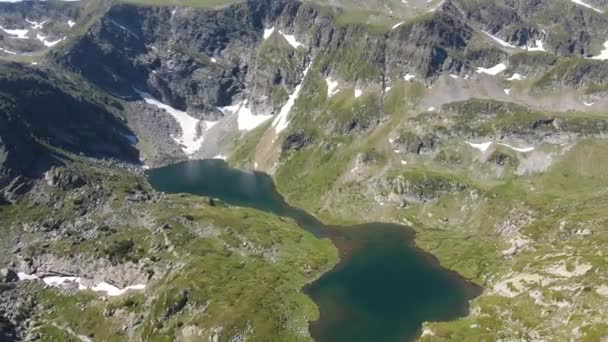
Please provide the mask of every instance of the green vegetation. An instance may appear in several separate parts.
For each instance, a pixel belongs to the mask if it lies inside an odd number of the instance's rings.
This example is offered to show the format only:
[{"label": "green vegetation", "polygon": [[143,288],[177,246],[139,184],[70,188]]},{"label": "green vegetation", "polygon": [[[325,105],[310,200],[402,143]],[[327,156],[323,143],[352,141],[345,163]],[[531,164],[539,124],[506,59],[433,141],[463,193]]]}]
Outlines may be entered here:
[{"label": "green vegetation", "polygon": [[237,139],[233,143],[232,152],[228,160],[229,164],[241,167],[250,167],[255,157],[255,152],[257,145],[264,133],[268,130],[272,123],[270,120],[266,123],[261,125],[260,126]]},{"label": "green vegetation", "polygon": [[608,74],[608,67],[601,61],[592,60],[580,58],[568,58],[562,60],[533,84],[533,90],[540,91],[547,90],[556,85],[567,84],[575,88],[596,87],[599,85],[603,86],[607,85],[605,81]]},{"label": "green vegetation", "polygon": [[[69,236],[53,241],[48,251],[58,257],[105,258],[114,263],[132,262],[154,276],[143,294],[137,293],[104,301],[90,291],[81,291],[74,295],[63,294],[52,288],[40,291],[36,296],[43,306],[53,308],[42,312],[34,319],[49,339],[71,340],[79,335],[101,340],[114,341],[136,338],[125,334],[123,327],[141,314],[144,321],[135,335],[144,340],[155,341],[172,340],[185,334],[196,340],[209,337],[221,331],[221,336],[233,336],[246,332],[252,340],[266,340],[269,335],[284,341],[308,340],[307,322],[316,319],[318,314],[314,303],[300,291],[302,287],[335,265],[338,255],[330,240],[321,240],[302,230],[293,221],[251,209],[230,207],[218,201],[210,204],[208,199],[195,196],[171,195],[156,203],[125,203],[129,191],[121,191],[122,185],[134,190],[142,180],[135,175],[112,168],[104,169],[76,163],[69,167],[81,167],[95,188],[96,179],[105,181],[101,189],[115,189],[107,203],[122,202],[115,210],[94,216],[100,223],[115,217],[123,224],[107,229],[98,228],[99,237],[75,243]],[[37,206],[28,207],[25,200],[15,208],[2,206],[1,226],[11,227],[15,221],[30,222],[49,216],[49,207]],[[33,243],[34,254],[44,252]],[[71,197],[74,193],[66,192],[64,196]]]},{"label": "green vegetation", "polygon": [[216,8],[225,6],[236,3],[243,2],[243,0],[114,0],[115,2],[120,3],[125,3],[141,5],[158,6],[178,6],[182,7],[205,8]]}]

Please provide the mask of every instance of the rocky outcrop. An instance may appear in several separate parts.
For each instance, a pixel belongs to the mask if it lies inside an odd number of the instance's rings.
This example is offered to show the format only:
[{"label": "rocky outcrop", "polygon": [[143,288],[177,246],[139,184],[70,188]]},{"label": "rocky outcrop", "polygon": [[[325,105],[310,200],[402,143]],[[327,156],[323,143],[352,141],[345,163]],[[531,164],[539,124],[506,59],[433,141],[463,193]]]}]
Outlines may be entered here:
[{"label": "rocky outcrop", "polygon": [[545,49],[549,52],[564,56],[576,56],[580,57],[592,55],[593,44],[603,42],[608,35],[608,19],[600,13],[568,0],[524,0],[508,1],[504,0],[488,1],[478,0],[474,1],[448,0],[442,5],[442,10],[452,15],[466,20],[468,24],[477,29],[485,31],[511,44],[522,48],[531,47],[538,47],[537,41],[542,41]]},{"label": "rocky outcrop", "polygon": [[512,75],[516,73],[528,77],[535,74],[545,72],[558,63],[559,59],[557,56],[549,53],[536,52],[534,53],[523,52],[521,53],[515,54],[509,57],[509,68],[506,72],[507,75]]},{"label": "rocky outcrop", "polygon": [[568,141],[576,137],[604,136],[608,131],[608,121],[600,118],[596,118],[583,115],[575,116],[551,115],[551,113],[539,112],[517,104],[490,100],[478,100],[472,100],[450,103],[442,106],[442,111],[451,114],[451,118],[447,127],[443,123],[434,130],[432,122],[426,129],[432,131],[437,135],[465,140],[477,136],[495,137],[501,139],[524,141],[531,144],[536,144],[540,142],[551,142],[556,143]]},{"label": "rocky outcrop", "polygon": [[0,268],[0,284],[4,283],[13,282],[18,280],[18,277],[16,273],[11,269],[6,268],[2,268],[1,270]]},{"label": "rocky outcrop", "polygon": [[410,132],[404,132],[397,137],[393,142],[393,147],[400,152],[404,152],[412,154],[422,155],[429,154],[433,152],[438,141],[437,137],[432,134],[417,135],[417,134]]},{"label": "rocky outcrop", "polygon": [[302,149],[314,142],[311,136],[302,131],[298,131],[298,132],[290,134],[286,137],[282,144],[282,152],[287,152],[292,150],[297,151]]},{"label": "rocky outcrop", "polygon": [[13,203],[17,200],[28,191],[30,190],[31,186],[31,181],[25,177],[20,175],[17,175],[0,191],[0,201],[4,200],[4,201]]},{"label": "rocky outcrop", "polygon": [[409,202],[416,203],[426,202],[437,198],[444,194],[457,193],[467,190],[469,186],[455,179],[429,173],[421,174],[412,174],[408,173],[394,177],[387,177],[379,179],[374,186],[375,196],[376,200],[383,203],[392,203],[404,206]]},{"label": "rocky outcrop", "polygon": [[454,114],[460,116],[466,116],[473,115],[486,118],[490,118],[502,113],[511,114],[519,112],[528,112],[531,110],[524,106],[510,102],[505,102],[493,100],[485,100],[473,99],[471,100],[453,102],[443,105],[441,109],[444,112]]},{"label": "rocky outcrop", "polygon": [[433,79],[443,72],[450,71],[459,72],[465,64],[460,57],[461,53],[466,47],[468,41],[473,37],[473,31],[464,21],[439,11],[438,12],[400,26],[388,34],[384,48],[384,59],[387,83],[401,79],[408,74],[419,75],[423,78]]},{"label": "rocky outcrop", "polygon": [[121,5],[114,6],[80,39],[67,49],[66,53],[58,51],[53,58],[61,65],[81,73],[88,79],[106,89],[125,94],[132,93],[132,87],[148,90],[164,102],[176,108],[209,119],[216,119],[224,114],[216,108],[230,105],[239,100],[250,99],[256,112],[268,111],[271,106],[271,101],[261,103],[260,108],[256,108],[260,97],[272,98],[270,88],[255,94],[244,93],[246,83],[251,85],[249,91],[258,90],[254,85],[271,81],[289,93],[301,81],[299,76],[304,66],[301,58],[288,51],[282,61],[288,61],[293,58],[300,59],[300,63],[264,63],[270,56],[256,54],[256,47],[260,46],[265,26],[277,25],[277,30],[284,26],[283,31],[291,33],[295,28],[288,27],[299,13],[300,2],[291,1],[250,1],[232,5],[222,10]]},{"label": "rocky outcrop", "polygon": [[173,137],[181,135],[181,128],[175,119],[169,115],[163,110],[142,101],[128,102],[125,106],[125,114],[129,126],[133,131],[139,140],[138,147],[142,155],[142,162],[149,167],[156,167],[179,162],[188,158]]},{"label": "rocky outcrop", "polygon": [[0,9],[0,31],[0,55],[16,55],[38,53],[64,41],[71,32],[82,19],[81,12],[84,6],[84,2],[74,1],[67,2],[61,1],[57,2],[37,1],[18,1],[14,2],[0,2]]},{"label": "rocky outcrop", "polygon": [[69,152],[102,158],[112,158],[132,162],[138,162],[138,153],[129,138],[130,131],[118,117],[119,111],[113,111],[111,100],[89,96],[86,88],[79,90],[77,85],[58,75],[52,75],[41,69],[33,69],[17,64],[0,64],[0,189],[12,182],[10,193],[14,193],[26,180],[15,183],[15,177],[19,176],[39,178],[51,165],[62,164],[52,148],[59,148]]},{"label": "rocky outcrop", "polygon": [[[432,79],[445,71],[469,67],[466,57],[484,65],[494,63],[504,57],[504,52],[493,48],[463,54],[474,33],[464,20],[439,11],[385,33],[375,32],[361,25],[343,25],[335,23],[334,14],[294,0],[251,0],[228,6],[220,10],[206,9],[121,5],[114,6],[81,37],[71,45],[54,52],[51,58],[60,65],[80,73],[96,84],[115,93],[133,94],[132,87],[138,87],[147,90],[164,102],[178,109],[209,119],[216,119],[224,114],[217,109],[247,99],[253,113],[268,114],[276,112],[301,80],[304,68],[313,60],[322,73],[335,76],[339,80],[364,85],[370,83],[380,84],[401,78],[409,73]],[[287,35],[301,45],[296,49],[286,40]],[[270,28],[275,28],[273,35],[264,38],[264,32],[271,33]]]},{"label": "rocky outcrop", "polygon": [[541,79],[536,82],[534,91],[552,90],[558,88],[582,88],[592,92],[596,90],[605,90],[608,86],[608,64],[603,61],[580,59],[568,59],[560,62],[546,73]]},{"label": "rocky outcrop", "polygon": [[45,173],[44,178],[48,185],[52,186],[57,187],[63,190],[69,190],[78,188],[84,185],[86,181],[82,177],[76,173],[68,169],[60,167],[53,167]]},{"label": "rocky outcrop", "polygon": [[26,334],[36,307],[37,303],[33,295],[37,290],[28,284],[6,283],[0,283],[0,339],[3,341],[19,341],[23,340]]}]

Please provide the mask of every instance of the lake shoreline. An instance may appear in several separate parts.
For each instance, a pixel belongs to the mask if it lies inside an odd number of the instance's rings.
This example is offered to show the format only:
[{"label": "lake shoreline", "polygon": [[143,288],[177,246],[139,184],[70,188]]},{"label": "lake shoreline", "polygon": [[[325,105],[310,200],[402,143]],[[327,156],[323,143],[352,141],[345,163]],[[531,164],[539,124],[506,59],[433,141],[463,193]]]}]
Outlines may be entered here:
[{"label": "lake shoreline", "polygon": [[[469,301],[483,292],[480,286],[462,277],[456,272],[443,267],[435,256],[416,246],[415,241],[416,234],[414,228],[394,223],[368,223],[338,226],[329,226],[303,209],[292,207],[278,191],[271,176],[261,172],[232,169],[225,162],[216,160],[204,160],[183,162],[158,169],[147,170],[146,174],[151,184],[160,191],[175,193],[183,192],[220,199],[230,205],[249,207],[294,220],[297,226],[318,238],[331,240],[340,257],[335,265],[307,282],[301,289],[318,307],[319,315],[317,320],[309,322],[309,332],[316,341],[364,340],[378,337],[377,331],[387,335],[379,337],[386,341],[414,339],[422,333],[422,323],[444,321],[466,316],[469,312]],[[351,326],[352,319],[361,321],[356,327]],[[415,282],[410,281],[409,276],[414,276]]]}]

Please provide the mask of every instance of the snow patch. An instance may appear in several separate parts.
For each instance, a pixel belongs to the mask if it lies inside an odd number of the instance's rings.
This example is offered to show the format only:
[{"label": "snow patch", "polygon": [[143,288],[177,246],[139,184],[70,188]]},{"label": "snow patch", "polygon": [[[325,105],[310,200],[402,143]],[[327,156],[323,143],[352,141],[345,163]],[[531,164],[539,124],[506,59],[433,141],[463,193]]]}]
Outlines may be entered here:
[{"label": "snow patch", "polygon": [[334,81],[329,77],[325,79],[327,86],[327,96],[330,97],[331,97],[337,93],[338,83],[337,81]]},{"label": "snow patch", "polygon": [[84,284],[81,277],[65,276],[48,276],[40,277],[34,274],[30,275],[23,272],[18,272],[17,275],[20,280],[34,280],[41,279],[46,285],[54,287],[60,287],[67,283],[74,283],[78,284],[78,290],[85,290],[89,289],[95,292],[105,292],[109,296],[120,296],[131,290],[145,290],[145,284],[139,284],[131,285],[121,289],[106,282],[102,282],[94,286],[89,287]]},{"label": "snow patch", "polygon": [[287,41],[292,47],[296,49],[303,45],[302,43],[298,42],[294,35],[290,35],[286,34],[279,30],[279,32]]},{"label": "snow patch", "polygon": [[591,59],[600,60],[608,60],[608,42],[607,40],[604,44],[604,48],[600,53],[599,55],[591,57]]},{"label": "snow patch", "polygon": [[271,118],[271,115],[254,115],[250,109],[247,105],[247,100],[245,100],[243,104],[240,108],[237,113],[237,121],[239,130],[244,130],[248,131],[253,129],[257,127],[267,120]]},{"label": "snow patch", "polygon": [[498,144],[509,148],[515,151],[525,153],[533,151],[536,148],[532,147],[526,147],[520,148],[514,147],[510,145],[504,143],[500,143]]},{"label": "snow patch", "polygon": [[482,30],[484,34],[498,43],[502,46],[505,47],[516,49],[523,49],[531,52],[538,51],[546,52],[546,49],[544,47],[544,42],[540,39],[535,40],[535,45],[533,46],[525,46],[527,47],[516,46],[505,41],[487,32]]},{"label": "snow patch", "polygon": [[90,288],[96,292],[105,292],[109,296],[120,296],[124,294],[130,290],[144,290],[146,285],[142,284],[131,285],[121,289],[115,286],[105,282],[102,282],[97,285]]},{"label": "snow patch", "polygon": [[47,20],[40,22],[32,21],[26,18],[25,20],[30,24],[31,24],[32,29],[34,29],[34,30],[43,28],[43,26],[47,21]]},{"label": "snow patch", "polygon": [[[491,141],[482,143],[474,143],[467,141],[465,141],[467,144],[474,148],[478,149],[482,152],[486,152],[489,148],[494,142]],[[532,147],[526,147],[520,148],[509,145],[505,143],[498,143],[498,144],[509,148],[515,151],[525,153],[533,151],[536,148]]]},{"label": "snow patch", "polygon": [[212,57],[211,59],[210,57],[210,61],[213,63],[217,63],[217,59]]},{"label": "snow patch", "polygon": [[18,53],[5,49],[0,47],[0,51],[5,53],[13,55],[17,55]]},{"label": "snow patch", "polygon": [[512,90],[509,89],[504,89],[504,91],[506,95],[510,95],[510,91]]},{"label": "snow patch", "polygon": [[[183,151],[189,156],[195,153],[202,145],[204,137],[204,132],[199,138],[198,127],[201,121],[198,119],[191,116],[186,112],[176,109],[157,100],[150,94],[135,89],[135,90],[143,100],[147,103],[164,110],[177,121],[181,129],[182,133],[181,137],[172,137],[177,143],[181,145]],[[205,126],[205,130],[210,128],[218,122],[204,121]]]},{"label": "snow patch", "polygon": [[584,105],[588,107],[592,106],[596,103],[592,102],[583,102],[583,106]]},{"label": "snow patch", "polygon": [[357,88],[355,88],[354,93],[355,98],[357,98],[361,96],[362,94],[362,90]]},{"label": "snow patch", "polygon": [[[296,49],[300,47],[305,45],[299,42],[298,42],[294,35],[292,35],[286,34],[280,30],[278,30],[279,34],[281,34],[286,40],[290,45]],[[272,27],[264,30],[263,36],[264,40],[266,40],[275,32],[275,28],[274,26]]]},{"label": "snow patch", "polygon": [[458,75],[454,74],[450,74],[449,76],[454,79],[458,79],[460,77]]},{"label": "snow patch", "polygon": [[542,40],[535,40],[535,46],[531,47],[527,47],[527,51],[533,52],[534,51],[539,51],[546,52],[546,49],[544,48],[544,44]]},{"label": "snow patch", "polygon": [[244,100],[234,105],[218,108],[218,109],[224,113],[231,113],[237,115],[237,121],[238,129],[248,131],[254,129],[260,125],[264,122],[271,118],[271,115],[255,115],[248,106],[248,100]]},{"label": "snow patch", "polygon": [[27,29],[7,29],[1,26],[0,25],[0,29],[6,33],[12,36],[14,36],[9,38],[20,39],[28,39],[27,35],[30,31]]},{"label": "snow patch", "polygon": [[76,25],[76,22],[72,20],[68,20],[67,25],[71,28]]},{"label": "snow patch", "polygon": [[431,106],[431,107],[428,108],[427,111],[431,112],[436,110],[436,108]]},{"label": "snow patch", "polygon": [[81,284],[81,281],[79,277],[65,276],[49,276],[47,277],[43,277],[42,280],[45,284],[51,286],[56,287],[60,287],[65,283],[70,283],[74,282],[78,283],[78,288],[79,290],[83,290],[87,289],[87,287]]},{"label": "snow patch", "polygon": [[37,33],[36,38],[42,42],[45,46],[50,47],[51,47],[57,44],[65,39],[65,37],[52,41],[46,39],[47,37],[39,33]]},{"label": "snow patch", "polygon": [[443,5],[444,1],[441,1],[438,5],[431,9],[432,10],[427,11],[427,13],[431,13],[435,11]]},{"label": "snow patch", "polygon": [[518,80],[522,80],[526,78],[526,76],[521,75],[517,73],[515,73],[510,77],[506,79],[509,81]]},{"label": "snow patch", "polygon": [[395,23],[397,24],[393,25],[391,29],[393,30],[404,24],[404,22],[398,22],[400,23]]},{"label": "snow patch", "polygon": [[580,0],[569,0],[572,2],[579,5],[586,7],[595,11],[599,13],[603,13],[603,11],[584,2]]},{"label": "snow patch", "polygon": [[412,74],[409,73],[404,76],[405,81],[409,81],[415,78],[416,76]]},{"label": "snow patch", "polygon": [[467,144],[474,148],[478,149],[482,152],[486,152],[493,142],[478,143],[474,143],[467,141],[465,141]]},{"label": "snow patch", "polygon": [[487,32],[482,30],[481,32],[501,45],[501,46],[506,47],[513,48],[517,48],[517,47],[495,36]]},{"label": "snow patch", "polygon": [[287,127],[289,122],[288,117],[289,113],[298,97],[301,90],[302,84],[309,70],[310,66],[309,64],[304,71],[302,81],[296,87],[293,93],[289,97],[286,103],[281,109],[278,115],[273,122],[272,126],[275,127],[276,134],[280,133],[283,130]]},{"label": "snow patch", "polygon": [[479,67],[475,68],[477,73],[482,73],[492,75],[496,75],[506,70],[507,66],[503,63],[500,63],[490,68]]},{"label": "snow patch", "polygon": [[17,276],[19,279],[20,280],[35,280],[39,278],[37,276],[32,274],[32,275],[27,274],[23,272],[17,272]]},{"label": "snow patch", "polygon": [[274,32],[275,31],[275,27],[274,26],[269,29],[264,29],[263,37],[265,40],[269,38]]},{"label": "snow patch", "polygon": [[212,159],[226,160],[227,158],[228,157],[222,154],[219,154],[215,156]]}]

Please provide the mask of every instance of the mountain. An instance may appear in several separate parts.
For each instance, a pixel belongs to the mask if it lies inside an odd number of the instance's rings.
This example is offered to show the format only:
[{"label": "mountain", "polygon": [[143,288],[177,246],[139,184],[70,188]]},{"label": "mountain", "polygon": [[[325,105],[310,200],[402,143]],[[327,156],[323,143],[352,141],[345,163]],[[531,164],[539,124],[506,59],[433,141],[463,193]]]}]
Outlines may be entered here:
[{"label": "mountain", "polygon": [[[437,257],[440,264],[485,288],[466,317],[452,321],[424,323],[420,340],[600,340],[608,335],[608,286],[604,253],[607,200],[605,172],[608,125],[608,4],[603,0],[377,0],[367,1],[287,0],[115,1],[0,1],[0,260],[5,264],[0,285],[0,327],[6,339],[109,340],[309,340],[308,322],[317,318],[318,308],[300,289],[336,265],[338,253],[329,241],[300,231],[294,222],[275,215],[194,196],[164,194],[152,188],[143,170],[194,159],[223,158],[233,167],[267,172],[290,204],[310,212],[327,224],[386,222],[406,224],[416,230],[416,245]],[[119,288],[146,283],[146,291],[104,300],[90,291],[41,286],[41,281],[15,281],[16,273],[87,278],[92,285],[107,282]],[[271,279],[278,287],[243,286]],[[269,257],[278,250],[285,251],[282,258]],[[296,259],[298,266],[286,272]]]}]

